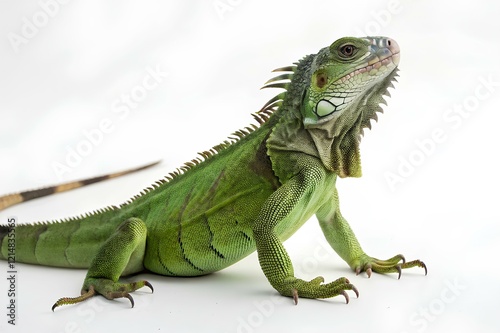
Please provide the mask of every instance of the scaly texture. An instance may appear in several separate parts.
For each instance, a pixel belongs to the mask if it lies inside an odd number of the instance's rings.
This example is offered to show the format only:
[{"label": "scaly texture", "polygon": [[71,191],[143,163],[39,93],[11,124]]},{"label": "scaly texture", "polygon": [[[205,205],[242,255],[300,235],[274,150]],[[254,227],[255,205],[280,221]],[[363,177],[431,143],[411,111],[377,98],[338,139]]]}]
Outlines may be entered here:
[{"label": "scaly texture", "polygon": [[[285,90],[265,104],[261,110],[253,115],[258,124],[235,132],[228,140],[210,149],[118,207],[107,207],[86,215],[53,222],[17,226],[17,261],[29,263],[66,267],[84,267],[89,269],[82,287],[82,296],[59,299],[54,306],[78,303],[99,293],[109,299],[126,297],[134,304],[130,293],[144,286],[153,287],[146,281],[120,283],[118,278],[145,270],[169,276],[194,276],[207,274],[225,268],[257,250],[260,264],[271,285],[283,295],[293,297],[296,303],[299,297],[324,298],[342,295],[348,300],[348,289],[358,294],[356,289],[345,277],[326,284],[321,276],[307,282],[295,276],[291,261],[282,243],[315,213],[326,238],[336,252],[356,272],[401,273],[401,269],[426,265],[418,260],[406,262],[401,254],[384,261],[366,255],[347,222],[341,215],[335,185],[337,177],[361,177],[359,144],[364,128],[371,128],[371,119],[376,120],[383,98],[395,77],[399,60],[399,47],[395,41],[385,37],[343,38],[290,66],[276,70],[280,74],[266,83],[264,88],[281,88]],[[5,260],[7,253],[7,226],[0,226],[0,257]]]}]

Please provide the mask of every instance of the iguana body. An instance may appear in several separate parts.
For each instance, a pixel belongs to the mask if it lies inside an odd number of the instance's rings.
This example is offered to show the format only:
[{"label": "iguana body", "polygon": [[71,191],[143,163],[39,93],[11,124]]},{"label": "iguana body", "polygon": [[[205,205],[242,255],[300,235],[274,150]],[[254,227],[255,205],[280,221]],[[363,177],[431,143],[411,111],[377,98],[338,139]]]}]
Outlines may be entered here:
[{"label": "iguana body", "polygon": [[[370,126],[370,120],[375,119],[387,90],[396,74],[400,49],[394,41],[383,37],[362,38],[343,38],[313,55],[307,56],[296,65],[280,69],[286,73],[270,81],[267,87],[281,87],[287,90],[270,101],[254,118],[261,124],[235,133],[238,138],[215,147],[165,179],[119,207],[109,207],[84,217],[73,218],[60,222],[17,226],[16,231],[17,244],[16,261],[63,267],[89,268],[80,297],[60,299],[54,306],[79,302],[97,293],[109,298],[126,297],[133,301],[129,293],[150,283],[145,281],[123,284],[118,282],[119,277],[146,270],[164,275],[177,276],[194,276],[206,274],[225,268],[257,250],[261,266],[270,283],[283,295],[292,297],[325,298],[342,294],[347,297],[346,290],[358,291],[345,277],[323,285],[321,277],[308,282],[294,277],[293,267],[282,242],[293,234],[312,215],[316,214],[327,239],[336,252],[357,272],[400,272],[403,267],[426,266],[419,260],[402,264],[400,255],[386,261],[377,260],[364,253],[349,226],[340,213],[335,185],[337,177],[360,176],[359,141],[363,128]],[[7,247],[5,240],[1,248],[1,258],[6,259]],[[1,227],[0,240],[5,239],[7,228]]]}]

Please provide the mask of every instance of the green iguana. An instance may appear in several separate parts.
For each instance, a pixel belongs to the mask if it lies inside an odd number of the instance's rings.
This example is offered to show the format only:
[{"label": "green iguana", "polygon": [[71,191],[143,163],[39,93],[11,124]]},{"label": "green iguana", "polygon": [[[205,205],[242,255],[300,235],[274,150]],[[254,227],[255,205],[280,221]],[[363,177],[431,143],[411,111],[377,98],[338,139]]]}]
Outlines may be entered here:
[{"label": "green iguana", "polygon": [[[259,124],[235,132],[233,138],[205,152],[119,207],[108,207],[87,215],[49,223],[24,224],[16,227],[16,261],[42,265],[88,269],[79,297],[59,299],[53,307],[80,302],[98,294],[110,299],[126,297],[134,304],[130,293],[144,286],[153,289],[149,282],[119,283],[119,277],[146,271],[171,276],[199,276],[220,270],[240,260],[256,250],[262,270],[272,286],[282,295],[292,297],[297,305],[298,297],[326,298],[342,295],[349,301],[347,290],[351,290],[358,296],[358,291],[345,276],[327,284],[321,276],[307,282],[295,277],[292,263],[282,243],[315,213],[327,240],[338,255],[357,273],[401,273],[401,269],[418,266],[428,270],[421,260],[406,262],[402,254],[381,261],[365,254],[348,224],[340,213],[338,195],[335,185],[337,177],[361,177],[359,145],[363,130],[371,127],[371,119],[377,120],[377,112],[383,112],[379,106],[396,76],[400,53],[399,45],[393,40],[383,37],[352,38],[347,36],[290,66],[274,70],[284,73],[268,81],[264,87],[278,87],[286,90],[269,101],[253,116]],[[8,250],[7,239],[9,227],[0,226],[1,259],[6,259]],[[58,191],[53,189],[44,194]]]}]

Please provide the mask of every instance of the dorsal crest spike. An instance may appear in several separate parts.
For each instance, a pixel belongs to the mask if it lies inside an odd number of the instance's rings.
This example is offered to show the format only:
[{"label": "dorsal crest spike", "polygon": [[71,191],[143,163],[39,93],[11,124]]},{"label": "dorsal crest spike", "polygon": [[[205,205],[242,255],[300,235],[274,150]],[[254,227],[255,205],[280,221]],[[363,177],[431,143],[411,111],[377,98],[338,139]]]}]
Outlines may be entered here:
[{"label": "dorsal crest spike", "polygon": [[264,85],[269,85],[267,84],[272,83],[274,82],[286,80],[290,81],[293,77],[293,73],[285,73],[287,74],[282,74],[268,80]]},{"label": "dorsal crest spike", "polygon": [[274,110],[272,109],[276,106],[279,106],[283,100],[285,96],[285,93],[280,93],[268,101],[261,109],[261,110],[257,112],[260,113],[264,111],[265,110]]},{"label": "dorsal crest spike", "polygon": [[279,88],[287,90],[288,86],[289,86],[289,82],[276,82],[278,83],[273,83],[264,85],[261,89],[272,88]]},{"label": "dorsal crest spike", "polygon": [[272,72],[295,72],[297,68],[297,66],[295,65],[291,65],[289,66],[281,67],[273,70]]},{"label": "dorsal crest spike", "polygon": [[290,83],[296,70],[297,66],[286,66],[288,67],[284,67],[273,70],[273,72],[287,72],[289,73],[282,74],[268,80],[261,89],[268,88],[279,88],[287,90]]}]

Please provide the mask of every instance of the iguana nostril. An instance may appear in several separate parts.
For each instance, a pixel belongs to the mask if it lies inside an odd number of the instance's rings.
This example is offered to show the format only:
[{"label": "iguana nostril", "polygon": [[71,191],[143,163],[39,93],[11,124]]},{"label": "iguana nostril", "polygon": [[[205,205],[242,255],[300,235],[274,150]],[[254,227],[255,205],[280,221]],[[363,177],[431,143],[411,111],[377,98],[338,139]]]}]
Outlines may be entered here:
[{"label": "iguana nostril", "polygon": [[393,39],[387,39],[386,42],[386,47],[390,50],[392,54],[399,53],[400,51],[400,49],[398,43]]}]

